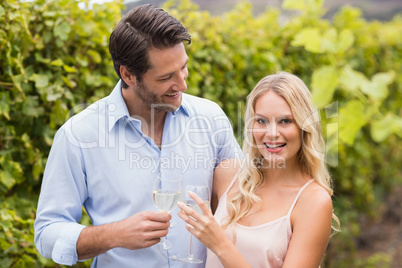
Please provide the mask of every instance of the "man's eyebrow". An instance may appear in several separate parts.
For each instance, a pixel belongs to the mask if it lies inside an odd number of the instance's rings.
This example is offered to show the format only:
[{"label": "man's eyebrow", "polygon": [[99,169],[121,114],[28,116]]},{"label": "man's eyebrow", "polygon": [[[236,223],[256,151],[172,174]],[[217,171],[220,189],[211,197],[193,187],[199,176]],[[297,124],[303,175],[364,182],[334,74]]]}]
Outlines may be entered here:
[{"label": "man's eyebrow", "polygon": [[[173,72],[168,73],[158,76],[157,75],[157,79],[161,79],[172,75],[177,71],[173,71]],[[182,69],[188,64],[189,60],[189,59],[188,57],[185,63],[182,67]]]}]

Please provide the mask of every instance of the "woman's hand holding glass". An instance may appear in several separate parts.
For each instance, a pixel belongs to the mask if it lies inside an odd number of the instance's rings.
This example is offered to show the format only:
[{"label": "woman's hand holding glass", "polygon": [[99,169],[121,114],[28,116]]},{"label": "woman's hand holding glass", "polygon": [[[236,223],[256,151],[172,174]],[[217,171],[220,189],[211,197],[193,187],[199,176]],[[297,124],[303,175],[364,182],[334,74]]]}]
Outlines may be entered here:
[{"label": "woman's hand holding glass", "polygon": [[[193,235],[201,242],[212,251],[216,254],[219,249],[225,246],[227,242],[231,243],[227,238],[221,226],[217,223],[212,214],[210,207],[196,194],[192,192],[187,192],[188,196],[192,198],[198,206],[200,210],[198,212],[182,202],[178,202],[178,207],[182,210],[178,214],[179,217],[184,220],[187,224],[186,229]],[[191,256],[191,249],[189,254]]]}]

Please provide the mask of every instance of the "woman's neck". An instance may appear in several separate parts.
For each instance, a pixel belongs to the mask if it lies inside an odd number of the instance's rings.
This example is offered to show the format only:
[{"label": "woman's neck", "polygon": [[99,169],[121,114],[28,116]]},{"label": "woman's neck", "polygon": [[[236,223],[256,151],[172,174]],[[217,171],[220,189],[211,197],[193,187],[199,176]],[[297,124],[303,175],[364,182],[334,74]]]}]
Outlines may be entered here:
[{"label": "woman's neck", "polygon": [[286,164],[288,165],[279,166],[271,165],[273,166],[266,165],[266,167],[264,170],[264,180],[268,183],[275,183],[277,182],[287,184],[292,184],[297,183],[297,184],[301,181],[305,181],[305,177],[299,165],[296,161],[292,162]]}]

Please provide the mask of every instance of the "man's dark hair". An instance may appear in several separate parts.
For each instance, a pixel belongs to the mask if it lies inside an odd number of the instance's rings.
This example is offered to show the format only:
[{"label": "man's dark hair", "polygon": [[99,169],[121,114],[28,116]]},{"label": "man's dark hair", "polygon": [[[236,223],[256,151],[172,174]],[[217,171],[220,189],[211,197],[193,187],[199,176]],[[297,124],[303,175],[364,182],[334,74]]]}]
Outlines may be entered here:
[{"label": "man's dark hair", "polygon": [[[178,20],[163,10],[154,6],[149,4],[142,5],[133,9],[124,17],[120,21],[110,36],[109,51],[111,55],[116,73],[121,79],[120,66],[126,66],[127,70],[136,77],[140,83],[142,79],[142,75],[146,73],[150,67],[148,52],[153,47],[158,49],[169,48],[185,41],[191,44],[191,37],[188,32]],[[122,79],[122,87],[127,88],[128,86]]]}]

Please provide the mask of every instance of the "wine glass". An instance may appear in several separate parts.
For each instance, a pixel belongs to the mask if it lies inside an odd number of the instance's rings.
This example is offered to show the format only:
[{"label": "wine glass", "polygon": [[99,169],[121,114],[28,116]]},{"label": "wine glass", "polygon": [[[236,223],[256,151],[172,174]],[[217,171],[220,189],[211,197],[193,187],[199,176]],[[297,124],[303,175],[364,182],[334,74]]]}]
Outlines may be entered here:
[{"label": "wine glass", "polygon": [[[202,214],[202,212],[200,208],[196,202],[188,195],[189,190],[190,191],[198,195],[205,203],[209,208],[210,204],[210,191],[208,186],[190,185],[186,185],[184,188],[184,192],[185,194],[183,199],[183,203],[185,204],[197,212],[197,213]],[[190,234],[189,252],[187,257],[183,258],[179,258],[178,261],[189,263],[203,263],[203,261],[198,259],[193,256],[192,251],[192,234]]]},{"label": "wine glass", "polygon": [[[166,212],[170,212],[176,208],[177,202],[181,200],[182,194],[182,178],[180,174],[176,173],[162,173],[157,176],[153,188],[153,200],[156,207],[161,211]],[[172,248],[173,244],[165,237],[161,237],[159,244],[161,244],[163,249],[167,250]]]}]

